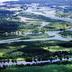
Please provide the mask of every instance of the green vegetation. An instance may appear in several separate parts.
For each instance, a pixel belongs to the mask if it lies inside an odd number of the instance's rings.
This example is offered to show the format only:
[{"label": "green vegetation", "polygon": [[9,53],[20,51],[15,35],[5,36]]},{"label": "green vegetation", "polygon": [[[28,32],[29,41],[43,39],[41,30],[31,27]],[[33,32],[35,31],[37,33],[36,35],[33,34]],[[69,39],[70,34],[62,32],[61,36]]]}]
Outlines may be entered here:
[{"label": "green vegetation", "polygon": [[62,36],[68,38],[66,37],[71,38],[72,38],[72,31],[66,31],[58,33]]},{"label": "green vegetation", "polygon": [[25,67],[11,67],[1,71],[0,72],[72,72],[72,65],[70,64],[66,64],[68,65],[51,65],[41,66],[37,66]]},{"label": "green vegetation", "polygon": [[[72,41],[66,40],[64,39],[71,38],[72,38],[72,31],[69,31],[67,30],[72,28],[72,24],[69,22],[63,21],[56,19],[52,19],[46,16],[40,14],[40,15],[32,13],[29,13],[27,12],[23,9],[19,11],[12,11],[12,12],[8,10],[5,9],[5,10],[0,9],[0,61],[2,61],[6,59],[7,60],[13,60],[22,61],[26,61],[30,62],[36,59],[39,61],[50,60],[54,59],[58,59],[62,60],[62,58],[67,58],[65,59],[72,58]],[[11,66],[7,67],[4,69],[0,69],[0,72],[72,72],[72,61],[64,61],[66,62],[62,62],[55,64],[48,64],[41,66],[35,65],[37,66],[25,66],[19,65],[21,66],[16,65],[18,66]],[[13,39],[16,38],[20,38],[18,39],[22,41],[17,42],[7,43],[5,43],[1,44],[2,41],[9,39]],[[63,13],[59,14],[58,12],[57,16],[61,17],[65,17],[70,16],[66,13]],[[36,40],[37,39],[45,39],[45,42],[44,40],[42,41],[43,40],[34,41],[32,40]],[[22,40],[31,40],[31,41],[23,42]],[[59,40],[59,38],[64,38],[61,40]],[[50,39],[51,40],[46,40],[46,39]],[[8,42],[7,40],[6,42]]]}]

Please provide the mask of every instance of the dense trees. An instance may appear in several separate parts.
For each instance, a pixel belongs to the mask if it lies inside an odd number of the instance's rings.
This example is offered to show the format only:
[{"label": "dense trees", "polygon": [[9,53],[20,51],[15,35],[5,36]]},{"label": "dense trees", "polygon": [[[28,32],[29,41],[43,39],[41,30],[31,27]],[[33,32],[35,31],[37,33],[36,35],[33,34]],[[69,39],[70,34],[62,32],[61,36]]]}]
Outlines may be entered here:
[{"label": "dense trees", "polygon": [[20,23],[19,22],[7,21],[1,21],[0,24],[0,32],[9,32],[13,31],[13,32],[19,29],[20,25],[19,26]]}]

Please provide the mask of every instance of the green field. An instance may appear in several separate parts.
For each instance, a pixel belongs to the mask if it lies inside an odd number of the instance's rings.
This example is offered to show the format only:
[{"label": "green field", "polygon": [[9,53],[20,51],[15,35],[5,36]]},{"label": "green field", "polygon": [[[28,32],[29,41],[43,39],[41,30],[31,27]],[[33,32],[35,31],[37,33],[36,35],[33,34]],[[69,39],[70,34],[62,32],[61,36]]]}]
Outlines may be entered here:
[{"label": "green field", "polygon": [[42,66],[38,66],[26,67],[10,67],[4,70],[1,70],[0,72],[72,72],[72,65],[70,64],[71,65],[67,64],[69,65],[50,65]]}]

